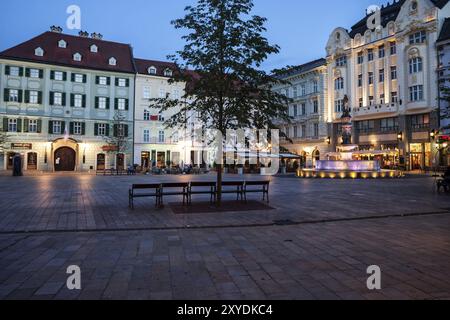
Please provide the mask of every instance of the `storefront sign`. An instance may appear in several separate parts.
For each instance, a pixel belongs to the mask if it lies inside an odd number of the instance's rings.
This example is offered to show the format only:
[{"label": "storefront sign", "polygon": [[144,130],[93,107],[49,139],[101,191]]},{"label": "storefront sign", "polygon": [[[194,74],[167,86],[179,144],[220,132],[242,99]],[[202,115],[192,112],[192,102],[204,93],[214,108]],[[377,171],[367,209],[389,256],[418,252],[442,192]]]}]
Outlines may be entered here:
[{"label": "storefront sign", "polygon": [[112,145],[110,146],[103,146],[102,149],[104,152],[113,152],[118,150],[117,146],[112,146]]},{"label": "storefront sign", "polygon": [[32,144],[30,143],[11,143],[11,149],[16,150],[32,150]]}]

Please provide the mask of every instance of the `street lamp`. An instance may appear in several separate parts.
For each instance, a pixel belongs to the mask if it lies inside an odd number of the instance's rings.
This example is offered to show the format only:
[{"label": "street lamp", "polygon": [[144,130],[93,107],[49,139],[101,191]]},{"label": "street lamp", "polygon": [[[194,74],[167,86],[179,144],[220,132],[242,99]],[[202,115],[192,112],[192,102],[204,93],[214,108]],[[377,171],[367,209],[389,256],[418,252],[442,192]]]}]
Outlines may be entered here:
[{"label": "street lamp", "polygon": [[329,146],[331,143],[331,137],[327,137],[326,142]]},{"label": "street lamp", "polygon": [[430,138],[433,140],[435,140],[436,135],[436,131],[433,129],[430,133]]},{"label": "street lamp", "polygon": [[402,141],[403,139],[403,132],[399,132],[397,135],[397,137],[398,141]]}]

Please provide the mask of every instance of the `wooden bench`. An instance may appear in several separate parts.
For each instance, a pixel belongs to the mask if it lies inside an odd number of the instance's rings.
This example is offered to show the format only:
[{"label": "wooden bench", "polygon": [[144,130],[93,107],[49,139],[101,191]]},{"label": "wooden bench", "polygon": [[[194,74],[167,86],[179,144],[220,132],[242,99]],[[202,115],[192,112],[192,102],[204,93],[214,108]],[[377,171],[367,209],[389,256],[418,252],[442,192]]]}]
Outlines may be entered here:
[{"label": "wooden bench", "polygon": [[[160,203],[161,196],[160,198],[161,191],[161,184],[133,184],[131,189],[129,191],[129,207],[134,210],[134,198],[155,197],[156,199],[156,206],[157,208]],[[146,191],[144,192],[135,192],[139,190],[142,191]],[[154,192],[150,192],[150,190],[155,190]]]},{"label": "wooden bench", "polygon": [[247,201],[247,193],[262,193],[263,195],[263,201],[265,201],[267,196],[267,201],[269,204],[269,191],[270,181],[246,181],[244,187],[244,193],[245,201]]},{"label": "wooden bench", "polygon": [[[217,196],[217,186],[216,182],[192,182],[189,184],[188,195],[188,203],[191,204],[192,202],[192,195],[210,195],[210,202],[212,203],[216,202]],[[198,190],[198,188],[203,188],[202,190]],[[205,190],[204,188],[209,188],[209,190]]]},{"label": "wooden bench", "polygon": [[[242,199],[240,200],[244,200],[244,181],[223,181],[222,184],[222,194],[236,194],[237,196],[237,200]],[[227,188],[228,187],[234,187],[237,189],[232,190]]]},{"label": "wooden bench", "polygon": [[[165,183],[161,184],[160,193],[160,206],[163,206],[163,197],[168,196],[183,196],[183,205],[188,202],[188,195],[189,183],[185,182],[187,183]],[[169,189],[179,189],[176,191],[165,191]]]}]

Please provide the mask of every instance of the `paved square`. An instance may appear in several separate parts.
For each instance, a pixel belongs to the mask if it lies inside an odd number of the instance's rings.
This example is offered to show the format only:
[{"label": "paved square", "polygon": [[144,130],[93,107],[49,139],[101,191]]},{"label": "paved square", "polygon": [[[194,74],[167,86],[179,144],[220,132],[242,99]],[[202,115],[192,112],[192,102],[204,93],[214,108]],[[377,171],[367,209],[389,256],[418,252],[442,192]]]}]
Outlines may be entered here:
[{"label": "paved square", "polygon": [[[21,178],[0,177],[0,299],[450,299],[450,281],[448,275],[450,264],[450,196],[435,194],[432,178],[414,177],[401,180],[302,180],[292,177],[272,177],[270,206],[276,210],[175,215],[168,207],[156,211],[151,200],[138,200],[134,211],[128,209],[127,190],[132,183],[201,179],[212,180],[213,176],[156,177],[150,176],[122,177],[98,177],[86,175],[47,175]],[[79,265],[82,272],[82,291],[69,291],[66,286],[68,265]],[[382,271],[382,291],[368,291],[366,268],[371,265],[379,265]],[[196,201],[206,201],[200,196]],[[245,177],[252,180],[260,177]]]}]

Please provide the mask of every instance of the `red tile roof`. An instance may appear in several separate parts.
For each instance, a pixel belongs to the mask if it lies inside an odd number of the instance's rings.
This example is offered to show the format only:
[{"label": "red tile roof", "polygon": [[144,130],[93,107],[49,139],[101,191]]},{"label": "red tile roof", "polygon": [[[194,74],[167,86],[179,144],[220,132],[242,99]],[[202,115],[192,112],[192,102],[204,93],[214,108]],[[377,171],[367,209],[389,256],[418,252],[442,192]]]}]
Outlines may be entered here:
[{"label": "red tile roof", "polygon": [[[132,49],[130,45],[126,44],[76,36],[52,32],[46,32],[34,38],[7,50],[0,52],[0,58],[10,59],[73,67],[99,70],[115,72],[135,73]],[[35,55],[35,49],[41,47],[45,51],[42,57]],[[82,56],[82,61],[78,62],[73,60],[73,55],[79,52]],[[58,43],[61,39],[67,42],[67,48],[59,48]],[[117,61],[116,67],[109,65],[109,58],[114,57]],[[95,44],[98,48],[98,52],[93,54],[90,50],[90,46]]]},{"label": "red tile roof", "polygon": [[157,71],[155,76],[165,77],[163,72],[167,69],[171,69],[174,73],[177,69],[177,65],[171,62],[167,62],[151,60],[141,59],[135,58],[135,62],[137,73],[145,75],[150,75],[148,71],[149,67],[155,67]]}]

